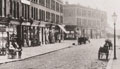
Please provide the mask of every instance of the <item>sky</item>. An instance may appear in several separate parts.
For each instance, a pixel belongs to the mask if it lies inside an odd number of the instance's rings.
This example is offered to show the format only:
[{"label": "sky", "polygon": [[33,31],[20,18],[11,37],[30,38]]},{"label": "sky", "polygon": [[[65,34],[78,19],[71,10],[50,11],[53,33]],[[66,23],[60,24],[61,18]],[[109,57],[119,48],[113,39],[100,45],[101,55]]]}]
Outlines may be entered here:
[{"label": "sky", "polygon": [[70,4],[78,4],[88,7],[88,6],[92,8],[102,10],[102,11],[106,11],[107,13],[108,20],[107,21],[109,25],[109,26],[113,28],[114,27],[113,24],[114,20],[113,22],[112,16],[114,12],[117,14],[117,18],[116,27],[117,30],[120,30],[120,0],[63,0],[63,2],[67,2],[66,1]]}]

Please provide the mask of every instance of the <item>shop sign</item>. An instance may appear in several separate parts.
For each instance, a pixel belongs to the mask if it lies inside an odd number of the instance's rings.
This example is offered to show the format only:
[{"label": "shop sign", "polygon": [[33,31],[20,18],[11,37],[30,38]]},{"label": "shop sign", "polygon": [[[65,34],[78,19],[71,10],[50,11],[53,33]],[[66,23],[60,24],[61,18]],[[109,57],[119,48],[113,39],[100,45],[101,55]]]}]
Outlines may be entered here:
[{"label": "shop sign", "polygon": [[4,29],[8,32],[13,32],[13,28],[8,28],[8,27]]},{"label": "shop sign", "polygon": [[40,24],[40,27],[45,27],[45,24]]}]

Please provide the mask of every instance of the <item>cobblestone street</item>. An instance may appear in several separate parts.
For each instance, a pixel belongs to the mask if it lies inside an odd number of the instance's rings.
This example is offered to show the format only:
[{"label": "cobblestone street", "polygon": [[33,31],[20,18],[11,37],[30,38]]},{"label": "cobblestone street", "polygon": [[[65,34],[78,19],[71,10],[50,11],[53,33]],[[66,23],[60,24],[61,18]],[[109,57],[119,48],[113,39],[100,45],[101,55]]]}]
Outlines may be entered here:
[{"label": "cobblestone street", "polygon": [[107,61],[104,61],[98,60],[97,53],[98,55],[98,48],[104,43],[104,39],[99,40],[101,39],[97,40],[92,40],[90,44],[75,46],[73,46],[69,48],[61,50],[47,54],[34,57],[24,60],[20,61],[14,62],[3,64],[0,65],[0,69],[105,69],[106,65],[107,65]]}]

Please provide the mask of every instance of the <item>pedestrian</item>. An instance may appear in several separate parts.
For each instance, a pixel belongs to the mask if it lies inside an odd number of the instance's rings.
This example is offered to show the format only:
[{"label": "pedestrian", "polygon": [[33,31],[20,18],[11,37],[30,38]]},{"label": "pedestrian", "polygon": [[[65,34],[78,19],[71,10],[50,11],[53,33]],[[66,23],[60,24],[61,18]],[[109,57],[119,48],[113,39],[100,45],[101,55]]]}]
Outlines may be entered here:
[{"label": "pedestrian", "polygon": [[113,45],[111,40],[107,39],[109,40],[106,40],[108,44],[109,48],[109,50],[112,49],[112,45]]},{"label": "pedestrian", "polygon": [[58,41],[60,44],[61,40],[61,37],[60,32],[57,36]]},{"label": "pedestrian", "polygon": [[17,48],[15,44],[14,40],[10,40],[9,44],[10,43],[8,46],[8,50],[7,48],[8,54],[8,58],[12,59],[16,58],[16,48]]},{"label": "pedestrian", "polygon": [[17,38],[18,49],[17,47],[18,51],[18,58],[21,58],[22,54],[22,48],[23,44],[22,40],[18,39]]}]

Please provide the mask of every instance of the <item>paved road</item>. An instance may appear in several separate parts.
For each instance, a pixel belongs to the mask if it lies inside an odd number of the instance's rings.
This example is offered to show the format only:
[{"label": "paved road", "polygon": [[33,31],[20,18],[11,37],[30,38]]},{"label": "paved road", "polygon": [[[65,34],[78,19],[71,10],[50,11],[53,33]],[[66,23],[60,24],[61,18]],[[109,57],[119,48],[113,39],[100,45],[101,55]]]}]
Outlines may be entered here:
[{"label": "paved road", "polygon": [[47,54],[38,56],[28,59],[21,61],[13,62],[0,65],[0,69],[97,69],[101,68],[104,69],[106,67],[107,61],[101,61],[97,59],[97,55],[98,49],[101,44],[103,44],[104,41],[102,40],[92,40],[92,42],[90,44],[75,46],[65,49],[54,52]]}]

